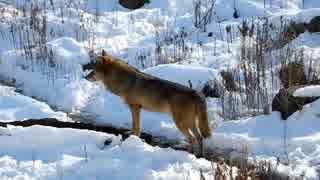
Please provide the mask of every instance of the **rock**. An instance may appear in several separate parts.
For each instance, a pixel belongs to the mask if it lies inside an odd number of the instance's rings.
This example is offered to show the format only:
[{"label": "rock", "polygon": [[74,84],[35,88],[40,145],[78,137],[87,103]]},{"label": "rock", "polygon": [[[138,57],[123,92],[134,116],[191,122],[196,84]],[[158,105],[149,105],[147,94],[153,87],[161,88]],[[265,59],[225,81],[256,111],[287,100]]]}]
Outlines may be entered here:
[{"label": "rock", "polygon": [[290,42],[296,38],[301,34],[307,31],[311,33],[313,33],[320,32],[320,16],[316,16],[312,18],[310,22],[305,22],[297,23],[292,21],[289,24],[284,30],[281,34],[279,40],[275,41],[276,42],[274,45],[276,49],[278,49],[283,47]]},{"label": "rock", "polygon": [[204,86],[201,91],[204,95],[206,97],[218,98],[221,97],[222,93],[221,87],[219,87],[219,85],[215,82],[212,83],[208,82],[204,85]]},{"label": "rock", "polygon": [[320,16],[316,16],[312,18],[310,22],[302,22],[298,23],[293,21],[288,24],[290,25],[287,25],[281,33],[278,40],[274,41],[274,43],[272,43],[268,49],[271,50],[275,49],[279,49],[283,47],[290,42],[295,39],[301,34],[307,31],[311,33],[313,33],[320,32]]},{"label": "rock", "polygon": [[279,76],[281,83],[285,89],[293,86],[305,85],[307,83],[307,79],[304,70],[305,68],[303,63],[291,62],[289,64],[285,65],[280,69]]},{"label": "rock", "polygon": [[309,24],[303,23],[290,22],[289,26],[286,27],[283,34],[284,38],[285,39],[289,41],[293,40],[294,39],[300,35],[300,34],[305,32],[307,29],[307,25]]},{"label": "rock", "polygon": [[112,143],[112,139],[108,138],[110,139],[106,139],[104,142],[104,146],[107,146],[111,144]]},{"label": "rock", "polygon": [[279,91],[274,98],[272,102],[272,111],[278,111],[281,113],[281,117],[284,121],[285,120],[291,115],[295,112],[302,109],[304,105],[311,103],[318,99],[320,97],[294,97],[293,94],[298,88],[305,87],[303,86],[292,86],[294,87],[287,88],[283,88],[279,90]]},{"label": "rock", "polygon": [[312,33],[316,32],[320,32],[320,16],[315,16],[307,25],[307,27],[306,25],[308,31]]},{"label": "rock", "polygon": [[149,2],[149,0],[119,0],[119,4],[128,9],[129,9],[133,10],[138,9],[144,6],[144,4]]}]

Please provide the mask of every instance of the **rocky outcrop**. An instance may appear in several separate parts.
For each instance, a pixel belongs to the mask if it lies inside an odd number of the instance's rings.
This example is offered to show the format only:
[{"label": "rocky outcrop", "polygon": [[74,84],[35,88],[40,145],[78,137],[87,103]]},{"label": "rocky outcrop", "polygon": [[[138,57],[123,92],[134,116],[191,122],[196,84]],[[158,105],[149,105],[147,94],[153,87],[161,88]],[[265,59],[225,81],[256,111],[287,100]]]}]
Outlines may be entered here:
[{"label": "rocky outcrop", "polygon": [[281,117],[284,121],[285,120],[295,112],[302,109],[304,105],[311,103],[318,99],[320,97],[297,97],[293,96],[293,94],[298,88],[305,87],[303,86],[292,86],[294,87],[287,88],[283,88],[279,90],[279,91],[274,98],[272,102],[272,111],[278,111],[281,113]]},{"label": "rocky outcrop", "polygon": [[129,9],[133,10],[138,9],[142,7],[147,3],[150,1],[148,0],[119,0],[119,4],[128,9]]},{"label": "rocky outcrop", "polygon": [[280,48],[284,47],[287,44],[296,38],[301,34],[307,31],[311,33],[313,33],[320,32],[320,16],[316,16],[312,18],[310,22],[303,22],[299,23],[293,22],[289,23],[289,24],[284,30],[281,34],[279,40],[277,41],[276,42],[277,45],[275,45],[277,49]]},{"label": "rocky outcrop", "polygon": [[204,86],[201,91],[204,95],[206,97],[216,98],[220,98],[221,97],[223,93],[222,91],[222,87],[216,82],[211,83],[209,80]]},{"label": "rocky outcrop", "polygon": [[306,26],[307,30],[312,33],[316,32],[320,32],[320,16],[317,16],[313,18]]}]

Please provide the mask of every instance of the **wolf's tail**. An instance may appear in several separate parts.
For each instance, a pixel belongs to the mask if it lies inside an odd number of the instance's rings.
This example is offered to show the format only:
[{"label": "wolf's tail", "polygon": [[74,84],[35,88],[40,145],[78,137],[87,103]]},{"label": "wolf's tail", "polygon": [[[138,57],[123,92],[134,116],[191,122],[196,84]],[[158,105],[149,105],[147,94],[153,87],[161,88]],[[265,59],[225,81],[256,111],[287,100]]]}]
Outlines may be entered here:
[{"label": "wolf's tail", "polygon": [[199,127],[202,137],[207,138],[211,136],[211,130],[209,126],[207,111],[207,105],[205,99],[206,98],[201,97],[200,101],[197,106],[197,111],[199,123]]}]

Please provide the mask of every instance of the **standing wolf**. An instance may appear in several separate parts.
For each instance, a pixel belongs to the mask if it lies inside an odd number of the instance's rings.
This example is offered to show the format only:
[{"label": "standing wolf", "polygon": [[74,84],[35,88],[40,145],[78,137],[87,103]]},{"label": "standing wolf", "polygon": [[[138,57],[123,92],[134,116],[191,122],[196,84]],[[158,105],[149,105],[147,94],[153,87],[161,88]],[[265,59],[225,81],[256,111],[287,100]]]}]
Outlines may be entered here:
[{"label": "standing wolf", "polygon": [[[86,76],[86,79],[90,81],[101,81],[104,85],[106,89],[121,97],[131,110],[132,118],[133,122],[132,127],[133,134],[139,136],[140,134],[140,112],[141,108],[149,111],[160,112],[171,114],[177,127],[184,135],[190,144],[193,144],[195,139],[199,142],[204,138],[211,136],[211,131],[208,122],[206,102],[204,96],[192,89],[182,85],[155,77],[142,72],[125,63],[106,54],[105,51],[102,51],[102,56],[98,56],[96,64],[91,64],[93,71]],[[85,69],[89,69],[90,64],[83,68]]]}]

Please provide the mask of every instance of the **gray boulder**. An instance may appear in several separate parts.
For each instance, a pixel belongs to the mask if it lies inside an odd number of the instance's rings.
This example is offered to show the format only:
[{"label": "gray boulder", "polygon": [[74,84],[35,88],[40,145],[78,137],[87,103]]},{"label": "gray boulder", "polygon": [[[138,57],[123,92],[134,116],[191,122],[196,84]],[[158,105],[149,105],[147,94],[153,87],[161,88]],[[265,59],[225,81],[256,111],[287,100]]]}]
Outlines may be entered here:
[{"label": "gray boulder", "polygon": [[128,9],[129,9],[133,10],[138,9],[144,6],[145,3],[150,2],[147,0],[119,0],[119,4]]},{"label": "gray boulder", "polygon": [[306,28],[307,26],[308,31],[312,33],[319,32],[320,32],[320,16],[316,16],[307,24]]},{"label": "gray boulder", "polygon": [[293,87],[287,88],[283,88],[279,90],[279,91],[274,98],[272,102],[272,111],[278,111],[281,113],[281,117],[284,121],[285,120],[295,112],[302,109],[304,105],[311,103],[320,98],[318,97],[297,97],[293,96],[293,94],[298,88],[305,87],[303,86],[295,86]]}]

